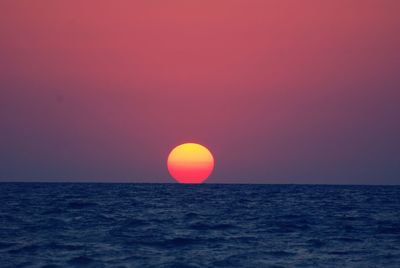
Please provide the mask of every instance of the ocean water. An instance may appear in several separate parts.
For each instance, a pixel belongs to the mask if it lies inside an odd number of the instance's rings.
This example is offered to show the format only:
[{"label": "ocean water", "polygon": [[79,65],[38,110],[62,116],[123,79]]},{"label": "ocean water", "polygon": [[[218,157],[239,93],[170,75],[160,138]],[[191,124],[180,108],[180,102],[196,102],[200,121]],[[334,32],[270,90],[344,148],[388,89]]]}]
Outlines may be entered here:
[{"label": "ocean water", "polygon": [[0,267],[251,267],[400,267],[400,187],[394,186],[235,185],[122,184],[0,183]]}]

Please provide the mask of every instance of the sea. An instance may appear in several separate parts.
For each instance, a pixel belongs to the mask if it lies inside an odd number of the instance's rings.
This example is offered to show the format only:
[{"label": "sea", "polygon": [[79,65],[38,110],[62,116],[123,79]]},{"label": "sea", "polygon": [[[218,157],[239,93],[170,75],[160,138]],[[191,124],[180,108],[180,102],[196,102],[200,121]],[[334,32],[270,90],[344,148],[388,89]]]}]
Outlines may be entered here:
[{"label": "sea", "polygon": [[400,267],[400,186],[339,186],[317,185],[245,185],[213,184],[191,185],[169,184],[43,183],[0,183],[0,267],[40,267],[45,268],[68,267],[257,267],[396,267]]}]

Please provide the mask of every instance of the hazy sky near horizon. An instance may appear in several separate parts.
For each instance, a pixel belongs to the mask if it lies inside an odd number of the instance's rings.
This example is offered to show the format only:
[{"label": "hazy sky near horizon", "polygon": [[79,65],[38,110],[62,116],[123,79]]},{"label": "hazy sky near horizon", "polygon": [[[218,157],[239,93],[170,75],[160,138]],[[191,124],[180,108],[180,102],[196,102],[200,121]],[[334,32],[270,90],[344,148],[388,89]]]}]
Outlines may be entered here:
[{"label": "hazy sky near horizon", "polygon": [[0,1],[0,181],[35,180],[62,181],[110,181],[171,182],[166,165],[167,155],[174,146],[186,142],[197,142],[206,146],[213,152],[216,162],[215,172],[207,182],[400,184],[400,0],[295,1],[236,0],[168,1]]}]

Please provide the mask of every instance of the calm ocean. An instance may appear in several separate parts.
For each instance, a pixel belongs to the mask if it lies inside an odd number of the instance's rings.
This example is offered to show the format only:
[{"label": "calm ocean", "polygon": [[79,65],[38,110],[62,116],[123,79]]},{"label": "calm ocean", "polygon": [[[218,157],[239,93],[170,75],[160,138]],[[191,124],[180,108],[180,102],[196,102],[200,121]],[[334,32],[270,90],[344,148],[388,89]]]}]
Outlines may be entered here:
[{"label": "calm ocean", "polygon": [[400,186],[330,186],[296,185],[231,185],[121,184],[0,183],[0,267],[214,267],[400,267]]}]

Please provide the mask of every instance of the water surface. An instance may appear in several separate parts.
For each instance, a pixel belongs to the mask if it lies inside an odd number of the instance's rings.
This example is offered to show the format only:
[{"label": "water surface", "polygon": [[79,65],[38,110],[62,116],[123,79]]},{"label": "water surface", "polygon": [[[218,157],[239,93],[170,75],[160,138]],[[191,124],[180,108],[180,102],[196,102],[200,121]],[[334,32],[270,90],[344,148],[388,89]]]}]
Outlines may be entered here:
[{"label": "water surface", "polygon": [[221,185],[133,184],[96,184],[0,183],[0,267],[272,267],[400,267],[400,186],[338,186],[286,185]]}]

